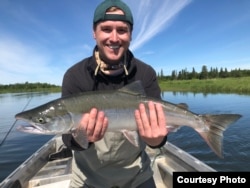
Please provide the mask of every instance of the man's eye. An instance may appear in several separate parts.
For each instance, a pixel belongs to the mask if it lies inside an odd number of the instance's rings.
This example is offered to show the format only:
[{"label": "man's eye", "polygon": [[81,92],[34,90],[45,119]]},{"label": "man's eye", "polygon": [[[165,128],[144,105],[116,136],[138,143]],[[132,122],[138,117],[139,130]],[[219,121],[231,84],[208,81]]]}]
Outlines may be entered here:
[{"label": "man's eye", "polygon": [[128,30],[126,29],[120,29],[119,28],[118,33],[122,34],[127,33]]},{"label": "man's eye", "polygon": [[107,33],[111,32],[111,29],[107,28],[103,28],[102,31]]}]

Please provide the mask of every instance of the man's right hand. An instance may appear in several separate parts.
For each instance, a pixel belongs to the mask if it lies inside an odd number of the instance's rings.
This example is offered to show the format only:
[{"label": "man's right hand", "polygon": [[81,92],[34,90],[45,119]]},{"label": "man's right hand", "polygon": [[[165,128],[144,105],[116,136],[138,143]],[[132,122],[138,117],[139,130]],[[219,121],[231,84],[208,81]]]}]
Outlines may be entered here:
[{"label": "man's right hand", "polygon": [[78,126],[79,131],[85,131],[85,133],[87,133],[89,143],[90,142],[94,142],[98,141],[102,139],[107,129],[108,125],[108,119],[103,111],[99,111],[95,108],[92,108],[89,113],[87,113],[83,114],[82,118],[79,123],[79,128]]}]

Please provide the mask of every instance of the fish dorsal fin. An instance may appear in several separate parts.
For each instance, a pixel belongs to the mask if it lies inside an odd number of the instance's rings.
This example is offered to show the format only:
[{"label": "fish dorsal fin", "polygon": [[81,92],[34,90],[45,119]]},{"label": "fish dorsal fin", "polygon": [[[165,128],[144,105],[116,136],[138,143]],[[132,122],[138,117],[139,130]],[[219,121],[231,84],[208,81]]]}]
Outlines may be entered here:
[{"label": "fish dorsal fin", "polygon": [[188,110],[189,107],[188,106],[186,103],[181,103],[177,104],[178,107],[185,110]]},{"label": "fish dorsal fin", "polygon": [[136,95],[146,95],[145,92],[145,91],[140,80],[136,80],[138,81],[135,81],[125,86],[118,90],[118,91],[131,94]]}]

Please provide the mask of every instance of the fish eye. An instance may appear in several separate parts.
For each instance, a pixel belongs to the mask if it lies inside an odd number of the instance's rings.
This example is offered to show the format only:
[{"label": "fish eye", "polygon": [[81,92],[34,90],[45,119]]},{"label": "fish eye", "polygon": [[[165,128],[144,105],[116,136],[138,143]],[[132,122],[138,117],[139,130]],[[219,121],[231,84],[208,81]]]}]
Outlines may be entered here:
[{"label": "fish eye", "polygon": [[39,117],[38,119],[37,117],[37,122],[41,124],[44,124],[45,122],[44,118],[43,117]]}]

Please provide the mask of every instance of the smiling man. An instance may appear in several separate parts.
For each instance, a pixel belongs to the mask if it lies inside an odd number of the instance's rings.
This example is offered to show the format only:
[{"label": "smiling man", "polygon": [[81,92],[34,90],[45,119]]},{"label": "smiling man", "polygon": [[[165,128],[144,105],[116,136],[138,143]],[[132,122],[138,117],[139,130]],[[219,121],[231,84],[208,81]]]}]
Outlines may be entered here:
[{"label": "smiling man", "polygon": [[[73,135],[69,134],[63,135],[63,140],[66,146],[73,150],[72,176],[71,187],[82,187],[105,188],[116,187],[123,188],[155,188],[155,184],[149,158],[145,150],[146,145],[155,148],[161,147],[165,144],[167,136],[166,121],[161,105],[152,103],[150,100],[147,105],[140,104],[135,111],[135,121],[138,127],[139,141],[139,147],[132,145],[122,133],[106,132],[109,123],[109,119],[102,110],[91,107],[89,113],[84,114],[79,122],[78,133]],[[93,51],[93,55],[83,60],[69,68],[65,74],[63,79],[62,90],[62,96],[65,96],[82,92],[102,90],[112,90],[121,88],[134,81],[140,80],[147,96],[160,98],[160,90],[154,69],[150,66],[135,58],[129,49],[130,41],[132,40],[133,18],[130,8],[123,2],[119,0],[104,0],[96,9],[94,13],[93,26],[93,36],[96,41],[96,45]],[[82,138],[82,136],[87,136],[90,143],[88,149],[82,149],[78,143]]]},{"label": "smiling man", "polygon": [[[124,15],[123,11],[115,7],[108,9],[105,17],[103,18],[98,19],[94,23],[94,30],[93,35],[96,40],[100,56],[105,62],[109,62],[111,64],[118,64],[127,50],[129,46],[131,38],[132,27],[132,23],[121,21],[119,21],[122,18],[126,19],[125,15]],[[107,21],[103,22],[100,21],[104,19],[107,19]],[[112,19],[117,19],[118,21],[114,21],[108,19]]]}]

